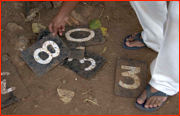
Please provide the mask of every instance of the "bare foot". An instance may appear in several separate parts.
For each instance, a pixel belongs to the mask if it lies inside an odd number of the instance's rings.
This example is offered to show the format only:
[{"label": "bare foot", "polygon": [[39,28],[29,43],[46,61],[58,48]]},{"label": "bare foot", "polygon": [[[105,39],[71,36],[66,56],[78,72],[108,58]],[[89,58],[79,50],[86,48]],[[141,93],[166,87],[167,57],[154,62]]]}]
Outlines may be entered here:
[{"label": "bare foot", "polygon": [[[144,106],[146,108],[151,108],[160,106],[165,100],[166,102],[167,96],[153,96],[149,98],[148,98]],[[142,104],[145,102],[147,96],[146,95],[146,90],[144,90],[140,97],[137,99],[137,103]],[[158,91],[159,90],[154,89],[156,88],[151,87],[151,93],[154,93]]]},{"label": "bare foot", "polygon": [[[137,40],[133,41],[135,36],[139,33],[134,33],[132,36],[126,39],[126,44],[125,42],[126,46],[131,47],[142,47],[146,45],[141,42]],[[141,35],[140,38],[142,38]]]}]

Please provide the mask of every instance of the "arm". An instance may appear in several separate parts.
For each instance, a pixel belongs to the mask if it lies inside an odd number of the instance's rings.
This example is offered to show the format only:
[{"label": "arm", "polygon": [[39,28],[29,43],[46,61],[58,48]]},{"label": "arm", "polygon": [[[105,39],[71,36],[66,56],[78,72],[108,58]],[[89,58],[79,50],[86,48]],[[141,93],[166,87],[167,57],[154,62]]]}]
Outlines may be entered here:
[{"label": "arm", "polygon": [[77,5],[79,1],[67,1],[63,2],[57,15],[55,16],[54,16],[49,25],[49,29],[52,33],[53,31],[53,35],[57,34],[58,31],[60,36],[61,34],[62,36],[62,31],[66,30],[65,29],[65,25],[68,20],[68,17],[71,12]]}]

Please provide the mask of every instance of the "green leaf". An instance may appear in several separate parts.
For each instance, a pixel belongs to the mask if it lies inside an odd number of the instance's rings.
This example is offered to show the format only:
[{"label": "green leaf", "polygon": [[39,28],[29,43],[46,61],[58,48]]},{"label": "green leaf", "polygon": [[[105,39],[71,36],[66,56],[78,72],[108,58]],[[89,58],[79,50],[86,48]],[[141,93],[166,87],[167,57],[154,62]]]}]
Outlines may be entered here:
[{"label": "green leaf", "polygon": [[39,33],[40,29],[43,29],[41,28],[46,29],[46,26],[41,25],[41,23],[33,23],[32,25],[32,29],[34,33]]},{"label": "green leaf", "polygon": [[107,32],[107,28],[103,27],[100,27],[101,30],[103,34],[103,36],[105,36]]},{"label": "green leaf", "polygon": [[100,20],[94,19],[95,20],[91,20],[89,23],[89,28],[93,30],[95,29],[99,29],[97,28],[101,27],[102,24],[101,24]]}]

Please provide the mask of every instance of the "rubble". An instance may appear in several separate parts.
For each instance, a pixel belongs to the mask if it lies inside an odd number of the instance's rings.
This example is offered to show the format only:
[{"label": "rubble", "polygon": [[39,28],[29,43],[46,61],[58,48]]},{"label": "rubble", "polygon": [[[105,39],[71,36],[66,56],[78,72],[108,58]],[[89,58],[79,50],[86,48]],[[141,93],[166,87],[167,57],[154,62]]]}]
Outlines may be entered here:
[{"label": "rubble", "polygon": [[63,1],[52,1],[53,3],[53,7],[55,8],[59,8],[61,6],[62,2]]},{"label": "rubble", "polygon": [[67,90],[58,88],[57,91],[60,98],[64,103],[64,104],[68,104],[72,99],[74,97],[75,93],[74,91]]},{"label": "rubble", "polygon": [[103,4],[99,4],[99,7],[104,8],[104,5]]},{"label": "rubble", "polygon": [[24,28],[22,26],[18,25],[15,23],[10,22],[10,23],[7,24],[6,29],[11,32],[20,31],[24,31]]},{"label": "rubble", "polygon": [[10,58],[10,59],[13,63],[15,66],[21,66],[25,64],[25,62],[19,57],[21,56],[17,56],[15,55]]},{"label": "rubble", "polygon": [[82,22],[80,23],[84,23],[83,17],[78,13],[74,10],[71,12],[71,14],[76,20]]},{"label": "rubble", "polygon": [[23,51],[25,48],[26,50],[27,44],[28,46],[29,40],[23,35],[21,35],[18,39],[18,41],[15,45],[15,49],[19,51]]},{"label": "rubble", "polygon": [[62,84],[63,82],[64,84],[68,82],[66,80],[62,80]]},{"label": "rubble", "polygon": [[39,12],[39,8],[35,8],[30,10],[30,16],[29,14],[26,18],[26,21],[32,21],[35,16],[36,18],[37,13]]},{"label": "rubble", "polygon": [[[25,19],[25,21],[31,21],[35,18],[33,17],[36,17],[37,13],[39,13],[39,11],[43,8],[42,4],[38,4],[40,5],[36,8],[31,9],[30,11],[30,15],[28,15]],[[24,17],[24,16],[23,15],[23,17]]]},{"label": "rubble", "polygon": [[52,5],[50,1],[46,1],[42,4],[46,7],[44,8],[51,9],[52,7]]},{"label": "rubble", "polygon": [[[77,11],[84,19],[88,19],[94,10],[93,7],[87,4],[81,5],[81,8],[78,10]],[[87,21],[86,23],[88,23]],[[81,10],[82,9],[84,10]]]},{"label": "rubble", "polygon": [[1,57],[2,62],[5,62],[9,60],[9,55],[7,54],[2,55],[2,59]]}]

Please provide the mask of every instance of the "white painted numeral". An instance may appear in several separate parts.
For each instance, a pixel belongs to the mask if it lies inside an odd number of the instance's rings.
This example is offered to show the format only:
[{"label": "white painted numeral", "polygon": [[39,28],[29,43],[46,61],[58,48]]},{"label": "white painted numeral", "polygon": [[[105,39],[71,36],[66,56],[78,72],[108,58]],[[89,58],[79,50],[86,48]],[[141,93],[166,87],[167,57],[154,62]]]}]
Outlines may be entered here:
[{"label": "white painted numeral", "polygon": [[1,94],[6,94],[11,92],[16,89],[14,88],[16,87],[11,87],[7,89],[6,88],[6,80],[5,78],[2,82],[1,80]]},{"label": "white painted numeral", "polygon": [[[84,59],[78,61],[81,63],[85,63],[83,62],[87,61],[91,62],[91,65],[83,70],[88,71],[92,70],[96,67],[96,63],[94,59],[90,58],[86,59],[87,58],[82,58]],[[68,62],[69,60],[70,62],[74,59],[72,58],[68,58]]]},{"label": "white painted numeral", "polygon": [[134,84],[131,85],[123,83],[120,79],[119,84],[119,85],[127,89],[134,89],[138,88],[140,84],[140,80],[138,76],[136,74],[140,73],[140,68],[138,67],[124,66],[122,64],[121,69],[132,70],[130,71],[124,72],[123,71],[122,76],[125,76],[130,77],[134,79]]},{"label": "white painted numeral", "polygon": [[[47,63],[51,62],[52,58],[56,57],[60,54],[60,50],[58,46],[55,42],[49,40],[49,41],[44,42],[44,45],[43,43],[42,48],[39,48],[35,50],[33,55],[36,62],[40,63],[41,64],[49,64]],[[40,52],[44,52],[48,54],[48,58],[44,60],[39,57],[39,53],[42,53]],[[48,45],[50,45],[54,48],[55,52],[55,53],[48,52],[50,51],[47,49]]]},{"label": "white painted numeral", "polygon": [[[7,89],[6,88],[6,80],[5,78],[2,82],[1,80],[1,94],[6,94],[15,90],[15,87],[11,87]],[[1,76],[5,75],[9,75],[11,73],[7,72],[3,72],[2,71]]]},{"label": "white painted numeral", "polygon": [[91,65],[83,70],[88,71],[89,71],[95,68],[96,67],[96,63],[94,59],[90,58],[86,59],[85,57],[84,59],[80,60],[79,59],[80,63],[84,63],[86,61],[90,61],[91,63]]},{"label": "white painted numeral", "polygon": [[[95,35],[94,31],[87,28],[77,28],[79,29],[74,29],[68,31],[68,33],[67,31],[65,35],[67,40],[69,41],[78,42],[85,42],[91,40]],[[83,31],[90,32],[90,35],[88,37],[79,39],[72,38],[70,35],[72,32],[77,32],[78,31]]]}]

